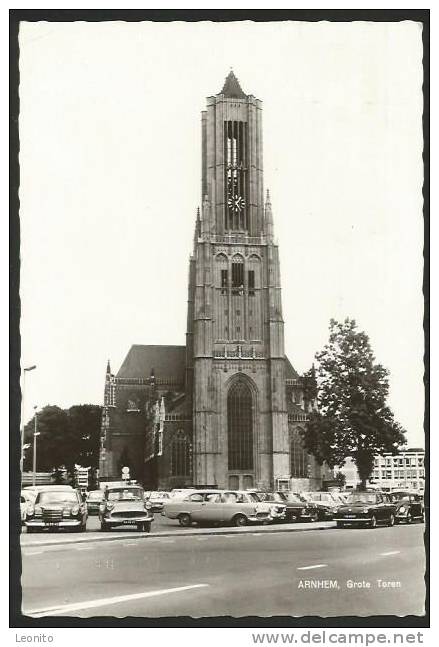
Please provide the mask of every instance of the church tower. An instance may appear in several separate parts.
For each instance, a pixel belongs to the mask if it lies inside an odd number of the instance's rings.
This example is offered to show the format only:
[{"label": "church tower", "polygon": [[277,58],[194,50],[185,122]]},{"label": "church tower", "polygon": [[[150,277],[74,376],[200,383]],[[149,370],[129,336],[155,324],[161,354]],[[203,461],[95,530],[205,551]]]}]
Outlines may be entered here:
[{"label": "church tower", "polygon": [[220,93],[207,99],[207,109],[202,114],[202,208],[195,225],[194,248],[190,262],[186,354],[186,391],[189,396],[193,422],[193,482],[198,485],[214,485],[233,488],[272,487],[290,475],[290,449],[286,387],[286,371],[278,247],[274,241],[272,209],[269,192],[264,199],[262,134],[262,102],[255,97],[244,93],[235,74],[231,70]]}]

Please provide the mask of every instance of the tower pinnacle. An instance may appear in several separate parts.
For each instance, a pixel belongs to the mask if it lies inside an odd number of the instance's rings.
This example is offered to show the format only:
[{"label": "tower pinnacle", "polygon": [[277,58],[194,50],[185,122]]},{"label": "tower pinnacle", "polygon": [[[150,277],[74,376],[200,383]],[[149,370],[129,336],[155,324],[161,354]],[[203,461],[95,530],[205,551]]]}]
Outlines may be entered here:
[{"label": "tower pinnacle", "polygon": [[243,92],[238,80],[231,68],[229,73],[225,80],[224,86],[221,92],[225,97],[234,98],[246,98],[247,95]]}]

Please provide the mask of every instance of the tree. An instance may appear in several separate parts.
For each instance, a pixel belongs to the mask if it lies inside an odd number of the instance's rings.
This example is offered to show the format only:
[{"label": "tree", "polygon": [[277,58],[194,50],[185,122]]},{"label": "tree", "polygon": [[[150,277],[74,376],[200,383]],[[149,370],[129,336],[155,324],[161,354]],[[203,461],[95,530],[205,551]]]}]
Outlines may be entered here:
[{"label": "tree", "polygon": [[352,458],[357,467],[363,490],[372,471],[374,458],[378,454],[388,451],[395,453],[406,441],[401,425],[395,421],[392,412],[386,403],[389,389],[388,378],[389,373],[384,367],[376,363],[367,335],[363,332],[358,331],[355,320],[347,318],[342,324],[331,319],[329,342],[316,357],[318,365],[316,370],[317,390],[317,411],[311,412],[303,436],[306,449],[313,454],[320,464],[326,462],[331,468],[342,467],[347,456]]},{"label": "tree", "polygon": [[[101,419],[101,407],[97,405],[76,405],[67,410],[63,410],[59,407],[50,405],[43,408],[37,415],[37,429],[40,434],[37,439],[37,471],[54,471],[57,475],[61,468],[65,467],[70,475],[73,475],[75,463],[85,467],[97,468],[99,457],[99,442]],[[29,445],[25,453],[24,470],[28,471],[32,469],[33,457],[33,437],[35,426],[35,417],[25,426],[24,435],[24,442]]]}]

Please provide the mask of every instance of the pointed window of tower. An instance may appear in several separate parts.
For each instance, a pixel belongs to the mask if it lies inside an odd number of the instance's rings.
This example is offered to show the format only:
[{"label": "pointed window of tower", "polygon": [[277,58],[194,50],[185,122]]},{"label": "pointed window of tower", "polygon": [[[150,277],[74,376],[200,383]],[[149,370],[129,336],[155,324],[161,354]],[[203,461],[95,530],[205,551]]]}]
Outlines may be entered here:
[{"label": "pointed window of tower", "polygon": [[248,290],[249,296],[254,296],[255,292],[254,293],[255,283],[255,274],[254,270],[249,270],[248,273]]},{"label": "pointed window of tower", "polygon": [[242,261],[232,262],[232,294],[235,295],[243,294],[244,284],[244,266]]},{"label": "pointed window of tower", "polygon": [[253,470],[253,418],[252,395],[249,387],[244,381],[237,381],[230,389],[228,394],[227,403],[228,439],[228,464],[229,470]]},{"label": "pointed window of tower", "polygon": [[221,272],[221,294],[223,294],[223,295],[227,293],[228,281],[228,270],[226,269],[222,269]]}]

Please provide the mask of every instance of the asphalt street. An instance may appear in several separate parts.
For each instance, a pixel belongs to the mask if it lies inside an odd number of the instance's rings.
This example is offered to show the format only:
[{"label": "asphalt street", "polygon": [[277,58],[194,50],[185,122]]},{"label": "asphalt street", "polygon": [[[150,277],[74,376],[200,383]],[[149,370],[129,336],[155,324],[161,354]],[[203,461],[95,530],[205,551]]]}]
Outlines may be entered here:
[{"label": "asphalt street", "polygon": [[23,542],[23,613],[36,617],[53,616],[70,616],[89,617],[102,615],[155,617],[172,616],[260,616],[285,615],[293,616],[394,615],[423,615],[425,594],[424,581],[425,560],[423,540],[424,524],[410,526],[316,530],[271,533],[255,527],[243,533],[188,535],[142,537],[135,532],[124,534],[120,541],[95,541],[56,545],[41,545]]}]

